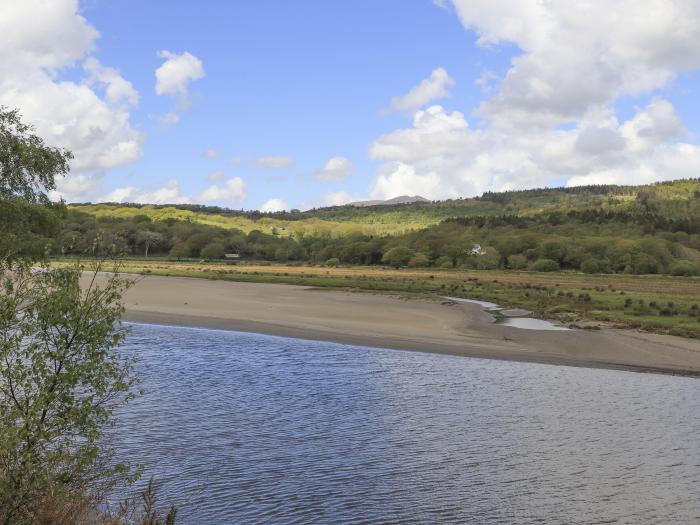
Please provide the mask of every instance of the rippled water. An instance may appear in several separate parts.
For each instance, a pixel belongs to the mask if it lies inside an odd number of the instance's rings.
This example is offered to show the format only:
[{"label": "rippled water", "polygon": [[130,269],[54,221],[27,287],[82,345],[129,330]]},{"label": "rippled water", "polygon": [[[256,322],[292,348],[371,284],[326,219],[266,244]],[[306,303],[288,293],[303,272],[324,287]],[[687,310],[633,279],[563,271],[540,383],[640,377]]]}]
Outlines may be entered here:
[{"label": "rippled water", "polygon": [[115,441],[122,458],[144,463],[160,482],[162,500],[181,504],[179,524],[251,523],[636,523],[698,523],[700,514],[700,380],[648,374],[495,361],[367,348],[222,331],[136,325],[123,350],[139,354],[147,394],[120,414],[121,427]]}]

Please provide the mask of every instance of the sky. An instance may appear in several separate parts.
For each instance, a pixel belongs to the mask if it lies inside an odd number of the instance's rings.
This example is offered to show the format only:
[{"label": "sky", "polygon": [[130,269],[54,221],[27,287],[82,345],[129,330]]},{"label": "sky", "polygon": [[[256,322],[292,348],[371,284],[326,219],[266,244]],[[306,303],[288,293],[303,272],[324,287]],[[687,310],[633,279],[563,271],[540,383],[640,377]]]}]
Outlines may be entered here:
[{"label": "sky", "polygon": [[18,109],[48,144],[70,149],[75,155],[70,176],[60,180],[52,198],[75,202],[197,203],[267,211],[337,205],[357,200],[419,195],[431,199],[470,197],[484,192],[548,186],[595,184],[632,184],[700,176],[700,3],[695,0],[383,0],[261,0],[251,1],[199,0],[0,0],[0,105]]}]

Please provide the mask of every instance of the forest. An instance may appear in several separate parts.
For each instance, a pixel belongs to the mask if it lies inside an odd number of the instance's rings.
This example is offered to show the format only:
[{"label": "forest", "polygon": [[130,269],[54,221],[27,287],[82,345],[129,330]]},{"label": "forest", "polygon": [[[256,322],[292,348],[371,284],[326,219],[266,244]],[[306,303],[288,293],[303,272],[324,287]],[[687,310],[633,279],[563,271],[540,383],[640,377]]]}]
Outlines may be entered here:
[{"label": "forest", "polygon": [[351,264],[476,269],[508,269],[546,272],[562,270],[601,273],[700,275],[700,178],[637,186],[595,186],[486,193],[478,198],[358,208],[351,206],[273,213],[248,212],[193,205],[82,204],[35,208],[19,200],[3,206],[25,206],[25,214],[0,210],[10,216],[22,216],[27,223],[21,225],[22,237],[3,236],[16,250],[35,251],[48,250],[52,256],[79,256],[110,252],[136,257],[161,257],[179,260],[219,260],[229,253],[237,253],[242,261],[272,261],[340,265]]}]

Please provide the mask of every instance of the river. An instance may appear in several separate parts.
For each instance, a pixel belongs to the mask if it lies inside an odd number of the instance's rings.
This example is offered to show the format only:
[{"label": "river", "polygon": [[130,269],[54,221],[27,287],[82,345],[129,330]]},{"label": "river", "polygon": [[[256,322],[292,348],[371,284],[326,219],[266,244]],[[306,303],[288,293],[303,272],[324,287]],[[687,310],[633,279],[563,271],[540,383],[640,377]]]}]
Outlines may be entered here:
[{"label": "river", "polygon": [[180,505],[179,524],[260,523],[609,523],[692,523],[700,521],[700,380],[684,377],[477,359],[425,353],[368,348],[234,332],[134,324],[122,351],[137,355],[146,394],[118,413],[119,426],[113,439],[120,459],[146,464],[146,475],[156,475],[160,500]]}]

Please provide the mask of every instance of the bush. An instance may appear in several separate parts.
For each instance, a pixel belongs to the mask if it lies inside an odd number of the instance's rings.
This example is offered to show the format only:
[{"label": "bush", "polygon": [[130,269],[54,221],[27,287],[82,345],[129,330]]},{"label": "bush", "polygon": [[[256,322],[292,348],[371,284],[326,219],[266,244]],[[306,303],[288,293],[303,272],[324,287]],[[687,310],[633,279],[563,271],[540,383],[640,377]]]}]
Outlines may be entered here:
[{"label": "bush", "polygon": [[448,269],[453,268],[453,263],[451,258],[447,256],[441,256],[435,261],[434,265],[439,268],[441,268]]},{"label": "bush", "polygon": [[509,268],[517,270],[526,268],[528,263],[527,259],[524,255],[520,254],[515,254],[507,257],[507,263]]},{"label": "bush", "polygon": [[580,267],[581,271],[589,274],[598,273],[600,270],[600,266],[597,260],[590,258],[583,261]]},{"label": "bush", "polygon": [[551,259],[539,259],[534,263],[532,264],[531,269],[535,271],[542,272],[551,272],[558,271],[560,268],[559,263]]},{"label": "bush", "polygon": [[179,259],[190,256],[190,248],[186,241],[179,241],[174,244],[169,253],[170,257],[173,257]]},{"label": "bush", "polygon": [[659,273],[660,269],[659,261],[658,261],[653,257],[644,253],[640,253],[635,256],[633,261],[632,270],[630,273],[639,274],[655,274]]},{"label": "bush", "polygon": [[325,261],[325,265],[330,267],[334,267],[338,266],[340,262],[339,259],[334,257],[335,258],[329,258],[329,259]]},{"label": "bush", "polygon": [[409,267],[425,267],[429,265],[429,258],[425,254],[421,253],[416,253],[408,262]]},{"label": "bush", "polygon": [[211,260],[220,259],[224,258],[225,253],[225,249],[222,243],[215,242],[207,245],[201,250],[200,255],[202,258]]},{"label": "bush", "polygon": [[385,264],[396,267],[405,266],[413,256],[414,252],[406,246],[398,246],[388,250],[383,256],[381,261]]},{"label": "bush", "polygon": [[695,276],[700,274],[700,269],[697,263],[691,261],[683,260],[672,263],[669,269],[669,274],[676,276]]}]

